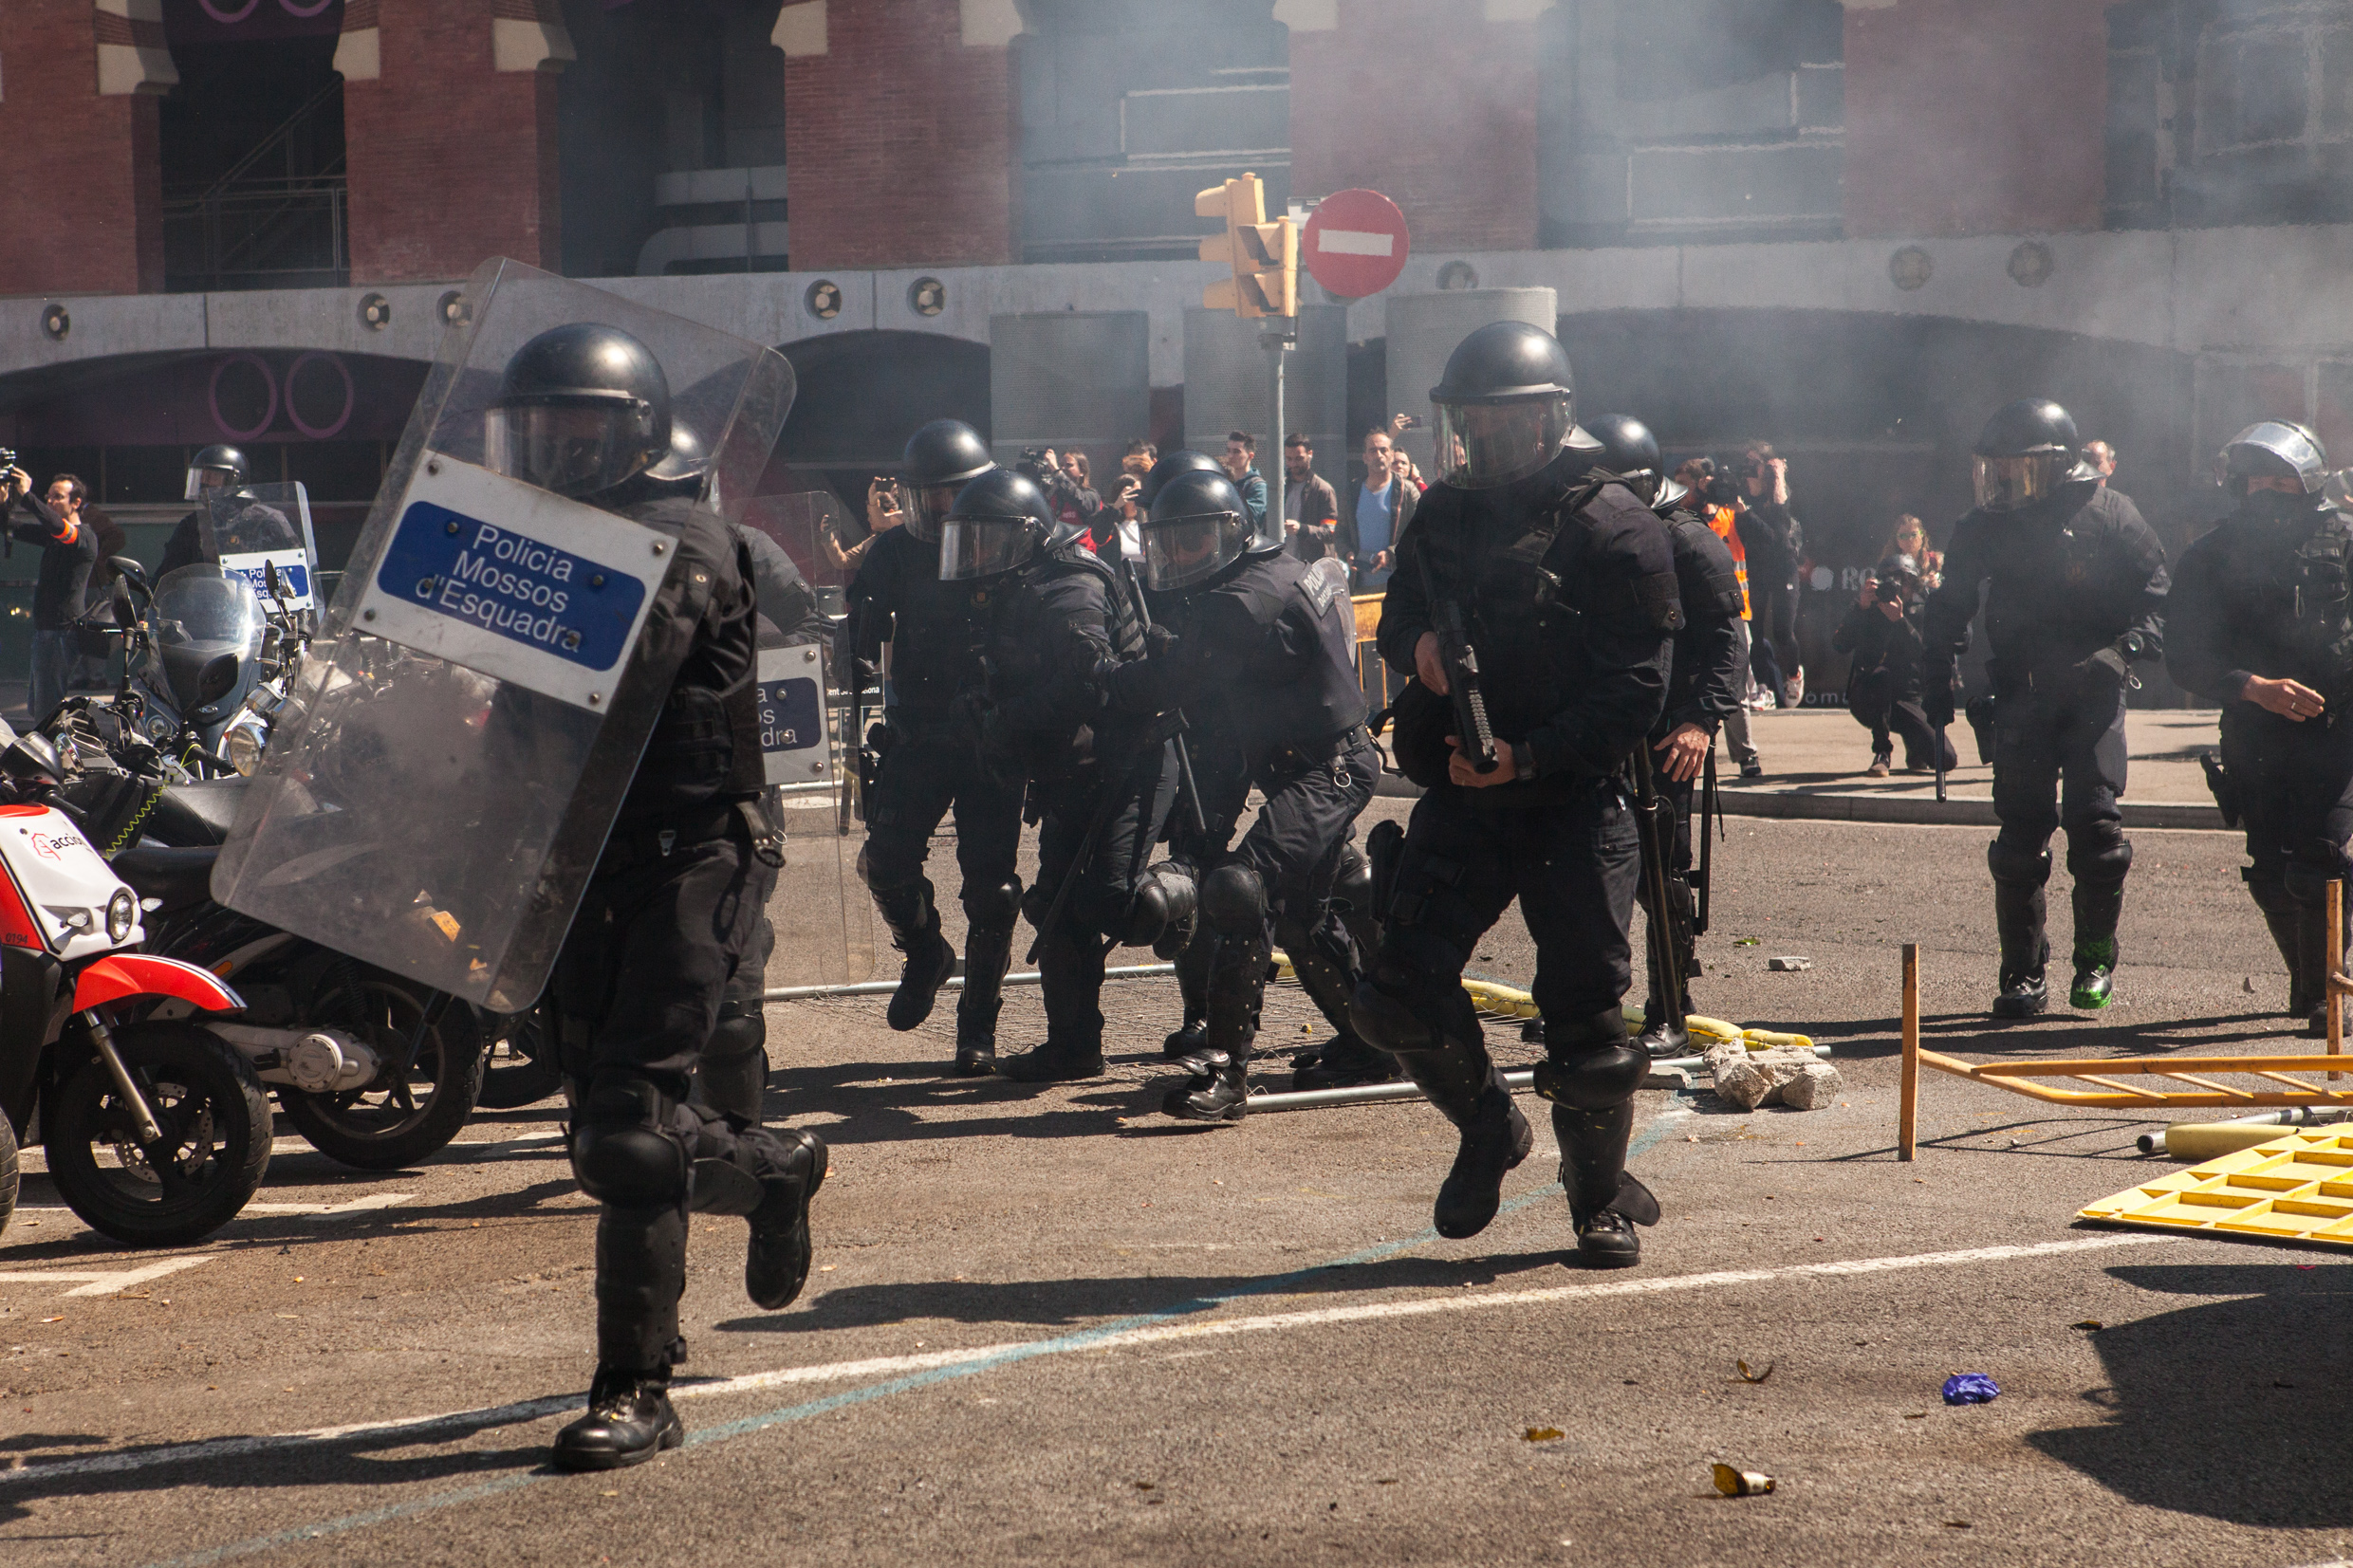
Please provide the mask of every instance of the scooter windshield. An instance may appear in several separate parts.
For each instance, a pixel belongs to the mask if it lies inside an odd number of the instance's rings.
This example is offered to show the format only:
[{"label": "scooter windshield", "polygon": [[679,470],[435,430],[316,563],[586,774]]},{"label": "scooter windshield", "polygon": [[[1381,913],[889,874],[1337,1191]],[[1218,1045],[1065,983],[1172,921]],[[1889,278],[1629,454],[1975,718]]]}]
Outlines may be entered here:
[{"label": "scooter windshield", "polygon": [[197,681],[206,665],[223,654],[234,654],[243,664],[258,657],[267,622],[261,605],[249,581],[212,563],[182,566],[160,581],[149,615],[152,636],[151,669],[185,712],[202,706]]}]

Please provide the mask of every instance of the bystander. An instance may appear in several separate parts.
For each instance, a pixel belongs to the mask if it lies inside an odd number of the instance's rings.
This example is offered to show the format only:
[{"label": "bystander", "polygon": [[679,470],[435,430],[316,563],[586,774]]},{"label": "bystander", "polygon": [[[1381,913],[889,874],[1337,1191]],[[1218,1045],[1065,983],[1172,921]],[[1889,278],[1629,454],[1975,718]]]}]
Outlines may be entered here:
[{"label": "bystander", "polygon": [[1899,554],[1884,559],[1865,580],[1860,595],[1832,636],[1832,650],[1852,655],[1845,694],[1850,714],[1872,735],[1873,756],[1866,772],[1874,778],[1890,773],[1894,736],[1900,736],[1905,746],[1905,772],[1921,772],[1958,766],[1949,741],[1928,722],[1923,706],[1923,640],[1920,622],[1925,591],[1918,558]]},{"label": "bystander", "polygon": [[1254,435],[1235,429],[1228,434],[1222,465],[1240,493],[1253,532],[1264,526],[1269,503],[1268,489],[1265,480],[1254,469],[1255,455]]},{"label": "bystander", "polygon": [[1733,500],[1738,529],[1745,547],[1754,608],[1752,666],[1758,682],[1786,709],[1796,709],[1804,699],[1805,676],[1797,633],[1800,588],[1798,563],[1804,553],[1803,526],[1790,511],[1788,464],[1769,444],[1758,441],[1745,448],[1743,484]]},{"label": "bystander", "polygon": [[1395,547],[1412,518],[1421,493],[1402,472],[1407,464],[1388,430],[1377,426],[1365,434],[1362,449],[1364,476],[1339,527],[1339,551],[1351,564],[1356,588],[1362,593],[1383,591],[1393,567]]},{"label": "bystander", "polygon": [[[1741,648],[1737,668],[1745,670],[1750,666],[1753,611],[1743,541],[1732,505],[1712,498],[1718,473],[1713,459],[1704,456],[1689,459],[1677,470],[1676,480],[1689,491],[1688,506],[1723,540],[1733,561],[1743,600],[1738,634]],[[1762,761],[1751,740],[1749,709],[1739,704],[1723,719],[1722,733],[1743,780],[1763,778]]]},{"label": "bystander", "polygon": [[18,467],[0,476],[0,518],[12,537],[43,549],[34,593],[28,714],[36,724],[47,717],[65,697],[68,678],[77,655],[73,624],[83,612],[84,592],[97,556],[96,531],[82,523],[81,513],[89,493],[83,482],[71,473],[55,474],[43,499],[32,496],[30,476]]},{"label": "bystander", "polygon": [[1283,516],[1290,552],[1304,561],[1318,561],[1336,553],[1337,497],[1331,486],[1312,470],[1312,449],[1306,435],[1294,432],[1285,438],[1284,454],[1286,482]]}]

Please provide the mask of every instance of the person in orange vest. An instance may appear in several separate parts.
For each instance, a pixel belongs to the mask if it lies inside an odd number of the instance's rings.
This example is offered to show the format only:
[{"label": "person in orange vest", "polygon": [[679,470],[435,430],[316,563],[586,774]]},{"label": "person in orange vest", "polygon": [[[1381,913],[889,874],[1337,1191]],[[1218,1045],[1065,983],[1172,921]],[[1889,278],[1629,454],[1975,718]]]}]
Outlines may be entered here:
[{"label": "person in orange vest", "polygon": [[[1723,540],[1732,558],[1740,585],[1742,607],[1737,632],[1740,647],[1738,669],[1748,670],[1751,644],[1753,610],[1750,595],[1745,548],[1737,531],[1733,507],[1714,501],[1711,493],[1717,477],[1714,459],[1702,456],[1689,459],[1677,470],[1676,478],[1691,493],[1686,505]],[[1743,780],[1761,779],[1765,773],[1751,736],[1748,709],[1738,704],[1722,723],[1722,732]]]}]

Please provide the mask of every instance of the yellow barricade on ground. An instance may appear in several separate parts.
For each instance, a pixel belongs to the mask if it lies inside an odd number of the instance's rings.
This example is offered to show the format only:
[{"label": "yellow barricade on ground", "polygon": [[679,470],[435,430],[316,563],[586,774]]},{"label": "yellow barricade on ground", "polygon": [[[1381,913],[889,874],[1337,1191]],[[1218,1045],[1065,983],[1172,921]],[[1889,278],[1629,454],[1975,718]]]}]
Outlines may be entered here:
[{"label": "yellow barricade on ground", "polygon": [[2117,1226],[2197,1232],[2220,1238],[2353,1246],[2353,1128],[2330,1127],[2299,1131],[2136,1186],[2082,1209],[2080,1218]]}]

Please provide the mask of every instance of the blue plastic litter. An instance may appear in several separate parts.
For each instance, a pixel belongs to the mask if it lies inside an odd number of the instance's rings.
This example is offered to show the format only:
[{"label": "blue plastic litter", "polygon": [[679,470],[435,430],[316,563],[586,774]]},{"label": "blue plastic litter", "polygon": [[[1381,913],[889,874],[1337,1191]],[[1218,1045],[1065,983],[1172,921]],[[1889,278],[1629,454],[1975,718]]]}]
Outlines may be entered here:
[{"label": "blue plastic litter", "polygon": [[2000,1389],[1989,1375],[1981,1374],[1959,1374],[1949,1377],[1942,1386],[1942,1397],[1946,1404],[1955,1406],[1989,1403],[1999,1396]]}]

